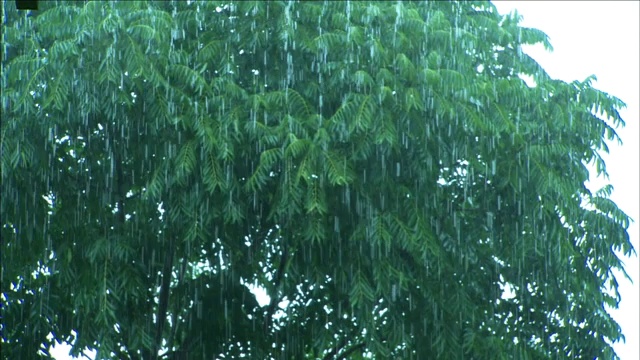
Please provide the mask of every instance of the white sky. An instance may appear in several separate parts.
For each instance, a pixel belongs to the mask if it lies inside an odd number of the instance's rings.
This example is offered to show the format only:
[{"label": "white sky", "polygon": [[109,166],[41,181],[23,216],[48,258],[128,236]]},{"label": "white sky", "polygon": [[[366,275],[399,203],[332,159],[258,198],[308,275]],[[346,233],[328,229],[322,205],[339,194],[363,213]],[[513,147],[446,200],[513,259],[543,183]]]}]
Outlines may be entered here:
[{"label": "white sky", "polygon": [[[604,156],[614,189],[612,197],[619,207],[634,219],[629,231],[635,249],[639,249],[640,196],[639,192],[640,152],[639,144],[640,84],[640,1],[580,1],[494,1],[500,13],[507,13],[515,9],[524,17],[522,25],[541,29],[549,36],[554,49],[552,54],[538,46],[526,50],[553,77],[566,81],[583,80],[594,73],[598,80],[595,87],[620,98],[627,104],[627,108],[620,113],[628,126],[618,131],[624,143],[621,147],[610,144],[610,154]],[[639,348],[640,344],[639,290],[640,274],[638,257],[626,259],[627,271],[634,280],[633,284],[619,277],[622,301],[618,310],[610,312],[621,326],[627,342],[613,345],[622,360],[640,360]],[[65,359],[68,347],[58,346],[54,351],[59,359]],[[605,181],[593,181],[589,188],[595,189],[604,185]]]},{"label": "white sky", "polygon": [[[614,190],[612,198],[619,207],[635,220],[628,231],[637,252],[640,248],[639,243],[640,202],[639,157],[640,72],[640,1],[494,1],[501,14],[510,12],[515,9],[523,16],[522,26],[537,28],[549,35],[554,52],[548,53],[540,46],[526,51],[553,77],[566,81],[583,80],[594,73],[598,79],[594,86],[623,100],[628,105],[621,113],[627,127],[618,130],[624,146],[610,145],[610,154],[603,154]],[[625,259],[627,273],[633,278],[633,284],[618,276],[622,300],[619,309],[610,313],[621,326],[627,342],[613,345],[622,360],[638,360],[640,343],[639,290],[640,274],[638,257]],[[592,190],[607,183],[601,180],[592,182],[589,186]]]}]

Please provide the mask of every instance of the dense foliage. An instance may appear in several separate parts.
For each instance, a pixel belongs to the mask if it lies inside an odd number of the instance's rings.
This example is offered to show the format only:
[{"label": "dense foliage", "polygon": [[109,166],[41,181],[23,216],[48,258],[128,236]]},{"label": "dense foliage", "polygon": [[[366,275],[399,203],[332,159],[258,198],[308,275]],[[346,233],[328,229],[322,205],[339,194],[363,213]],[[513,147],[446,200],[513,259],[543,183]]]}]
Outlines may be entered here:
[{"label": "dense foliage", "polygon": [[[370,2],[200,1],[41,2],[39,12],[17,12],[11,0],[3,3],[2,46],[2,354],[14,360],[45,356],[54,341],[73,342],[75,355],[84,348],[97,349],[97,357],[122,359],[233,358],[244,354],[253,359],[387,359],[612,359],[611,342],[621,337],[620,328],[606,311],[620,300],[612,270],[623,268],[614,250],[633,253],[626,229],[630,220],[609,198],[610,186],[594,194],[585,187],[590,161],[604,177],[607,171],[597,151],[606,151],[605,140],[618,139],[613,127],[624,124],[617,111],[624,103],[584,82],[567,83],[552,79],[521,50],[523,44],[550,44],[542,31],[520,27],[517,14],[501,16],[489,2]],[[261,290],[268,295],[267,305],[253,294]]]}]

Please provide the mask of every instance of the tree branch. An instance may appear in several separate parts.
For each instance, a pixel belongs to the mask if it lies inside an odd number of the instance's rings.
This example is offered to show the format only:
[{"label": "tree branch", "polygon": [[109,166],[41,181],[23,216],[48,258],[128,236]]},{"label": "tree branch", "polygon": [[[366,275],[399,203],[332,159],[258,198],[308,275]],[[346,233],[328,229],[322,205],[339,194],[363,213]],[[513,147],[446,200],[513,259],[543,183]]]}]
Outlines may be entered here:
[{"label": "tree branch", "polygon": [[336,359],[337,360],[343,360],[356,351],[361,349],[365,347],[366,344],[363,342],[356,344],[347,349],[347,350],[339,355]]},{"label": "tree branch", "polygon": [[343,339],[340,343],[333,347],[323,358],[323,360],[329,360],[333,358],[342,348],[346,345],[347,341],[346,339]]},{"label": "tree branch", "polygon": [[151,355],[152,359],[158,359],[159,357],[158,353],[161,345],[163,332],[166,319],[170,289],[174,252],[174,241],[171,235],[169,242],[169,246],[165,255],[165,260],[163,269],[161,285],[159,297],[159,304],[156,319],[157,323],[155,340],[153,346],[153,351]]},{"label": "tree branch", "polygon": [[[178,310],[175,310],[172,315],[172,327],[170,337],[168,343],[170,348],[173,344],[176,338],[179,324],[178,321]],[[186,266],[188,262],[185,258],[183,260],[178,277],[178,282],[181,283],[184,281],[184,276],[186,272]],[[177,309],[182,309],[186,308],[186,304],[178,305],[181,306]],[[182,348],[182,344],[179,343],[177,351],[178,351]],[[186,299],[187,297],[182,294],[181,298]],[[177,295],[180,296],[180,294]],[[187,301],[182,301],[185,302]]]},{"label": "tree branch", "polygon": [[284,245],[282,254],[278,268],[275,275],[273,288],[274,290],[274,294],[270,294],[271,298],[270,302],[268,306],[266,315],[265,319],[264,328],[265,334],[271,325],[272,317],[274,315],[277,305],[280,301],[280,297],[278,293],[285,271],[289,256],[288,248]]}]

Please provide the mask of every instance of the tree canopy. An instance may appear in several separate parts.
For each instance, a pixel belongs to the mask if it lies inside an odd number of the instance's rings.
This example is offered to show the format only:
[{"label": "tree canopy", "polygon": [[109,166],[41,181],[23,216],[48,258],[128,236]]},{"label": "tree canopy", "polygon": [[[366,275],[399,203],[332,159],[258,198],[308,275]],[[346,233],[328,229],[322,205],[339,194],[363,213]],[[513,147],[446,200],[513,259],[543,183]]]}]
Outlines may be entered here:
[{"label": "tree canopy", "polygon": [[552,47],[542,31],[520,26],[518,14],[500,15],[490,2],[404,1],[400,2],[200,1],[41,2],[38,12],[17,11],[13,1],[4,1],[2,32],[2,354],[11,359],[49,357],[48,348],[56,341],[70,342],[76,355],[85,348],[96,349],[98,358],[136,359],[233,358],[243,355],[256,359],[503,359],[615,359],[611,343],[622,338],[620,328],[606,311],[620,301],[612,271],[624,267],[615,252],[634,253],[627,232],[630,219],[609,198],[611,186],[592,193],[585,186],[592,163],[601,177],[608,174],[599,152],[607,151],[606,140],[616,140],[622,101],[591,86],[592,78],[569,83],[550,78],[521,48],[528,43]]}]

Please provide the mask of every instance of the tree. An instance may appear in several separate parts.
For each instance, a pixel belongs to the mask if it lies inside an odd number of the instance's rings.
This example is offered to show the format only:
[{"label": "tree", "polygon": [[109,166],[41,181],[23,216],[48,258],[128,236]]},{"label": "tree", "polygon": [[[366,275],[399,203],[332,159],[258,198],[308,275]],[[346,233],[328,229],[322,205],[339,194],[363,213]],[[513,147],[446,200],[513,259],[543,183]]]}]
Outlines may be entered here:
[{"label": "tree", "polygon": [[[157,359],[236,357],[292,359],[433,358],[499,359],[616,358],[610,343],[623,337],[618,326],[605,310],[620,301],[612,269],[624,269],[614,250],[633,253],[626,230],[630,220],[609,198],[610,186],[592,194],[585,186],[588,163],[595,163],[599,175],[607,176],[599,151],[607,151],[605,140],[619,140],[614,128],[624,124],[618,113],[623,101],[591,87],[591,78],[570,84],[553,79],[520,49],[526,44],[550,44],[544,32],[520,26],[517,14],[502,16],[487,2],[143,2],[43,2],[37,15],[17,11],[5,0],[2,69],[2,310],[3,354],[10,358],[46,357],[53,341],[73,342],[75,355],[86,348],[96,349],[98,358]],[[260,306],[255,288],[267,293],[270,303]]]}]

